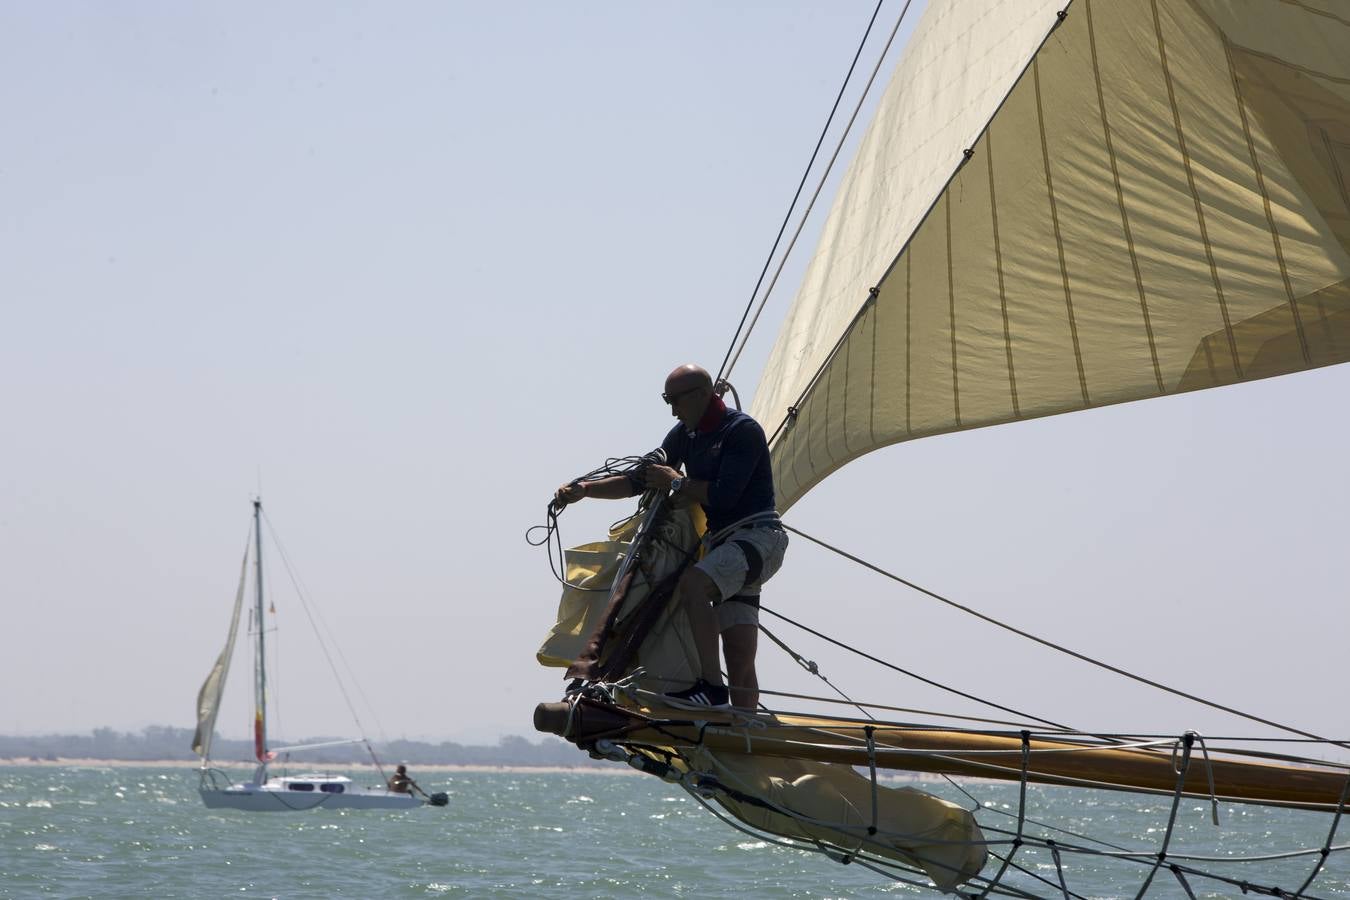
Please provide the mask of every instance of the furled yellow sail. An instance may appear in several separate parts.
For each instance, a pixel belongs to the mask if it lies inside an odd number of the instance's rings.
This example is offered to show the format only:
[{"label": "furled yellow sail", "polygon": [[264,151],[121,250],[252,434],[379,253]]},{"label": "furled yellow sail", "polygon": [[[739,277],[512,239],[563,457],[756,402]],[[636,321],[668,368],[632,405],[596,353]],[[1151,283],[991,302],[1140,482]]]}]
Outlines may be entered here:
[{"label": "furled yellow sail", "polygon": [[[824,749],[799,742],[788,755],[759,752],[765,737],[779,725],[774,716],[712,711],[714,720],[734,719],[732,725],[704,722],[693,728],[667,720],[647,733],[641,730],[651,715],[689,715],[663,706],[660,693],[691,683],[698,672],[694,637],[684,610],[661,596],[658,586],[696,552],[703,524],[697,505],[686,501],[662,509],[643,538],[637,537],[637,517],[628,520],[605,540],[566,550],[566,581],[555,624],[536,654],[541,665],[581,667],[579,658],[590,654],[596,669],[614,670],[613,696],[598,708],[575,696],[560,704],[540,704],[535,726],[595,749],[599,740],[616,740],[653,757],[674,760],[677,767],[722,786],[713,796],[728,813],[759,829],[848,855],[881,856],[923,872],[947,892],[979,873],[988,858],[984,838],[971,811],[917,789],[880,785],[855,771],[848,763],[818,759]],[[610,592],[636,539],[642,544],[638,575],[617,599]],[[636,655],[620,667],[611,664],[626,642],[636,645]],[[655,603],[657,614],[644,629],[641,620]],[[731,733],[732,740],[704,742],[704,734],[723,737]],[[834,732],[844,723],[824,723]]]},{"label": "furled yellow sail", "polygon": [[753,412],[771,433],[780,510],[848,461],[879,447],[908,439],[1262,378],[1350,360],[1350,11],[1329,0],[1074,0],[1061,15],[1062,0],[933,3],[920,23],[836,200],[804,282],[766,366]]}]

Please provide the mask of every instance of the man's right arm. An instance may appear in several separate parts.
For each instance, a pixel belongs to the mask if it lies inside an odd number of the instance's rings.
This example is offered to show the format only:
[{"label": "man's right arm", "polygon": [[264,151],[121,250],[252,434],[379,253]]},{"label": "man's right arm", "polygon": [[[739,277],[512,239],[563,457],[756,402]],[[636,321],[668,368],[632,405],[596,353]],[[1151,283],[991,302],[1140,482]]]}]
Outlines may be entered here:
[{"label": "man's right arm", "polygon": [[[602,499],[623,499],[636,496],[646,489],[641,479],[632,475],[615,475],[584,482],[579,481],[562,485],[555,493],[555,500],[561,503],[568,504],[577,502],[584,497],[592,497]],[[680,436],[680,429],[678,425],[667,434],[660,449],[665,453],[665,460],[668,465],[677,468],[682,464]]]},{"label": "man's right arm", "polygon": [[626,475],[615,475],[599,479],[566,484],[560,487],[554,497],[561,502],[568,504],[576,502],[585,497],[605,499],[622,499],[636,495],[632,483]]}]

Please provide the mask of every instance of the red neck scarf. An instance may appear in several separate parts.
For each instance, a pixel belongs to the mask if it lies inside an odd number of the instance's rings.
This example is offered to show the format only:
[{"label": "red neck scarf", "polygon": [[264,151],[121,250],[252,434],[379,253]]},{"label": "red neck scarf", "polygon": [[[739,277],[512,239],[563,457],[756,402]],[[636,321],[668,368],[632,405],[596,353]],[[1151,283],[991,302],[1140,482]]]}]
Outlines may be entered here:
[{"label": "red neck scarf", "polygon": [[696,431],[700,433],[708,433],[714,430],[726,416],[727,410],[724,402],[721,397],[713,394],[702,417],[697,424]]}]

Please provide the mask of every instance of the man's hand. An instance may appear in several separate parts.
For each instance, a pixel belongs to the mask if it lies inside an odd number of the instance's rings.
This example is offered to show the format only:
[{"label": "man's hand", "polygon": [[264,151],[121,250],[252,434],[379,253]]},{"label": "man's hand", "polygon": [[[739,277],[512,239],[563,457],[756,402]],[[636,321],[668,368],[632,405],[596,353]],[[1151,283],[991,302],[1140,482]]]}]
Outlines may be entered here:
[{"label": "man's hand", "polygon": [[668,466],[652,464],[645,469],[645,487],[649,489],[668,490],[674,479],[682,477],[678,471]]},{"label": "man's hand", "polygon": [[563,505],[567,505],[578,501],[583,498],[586,494],[584,483],[580,482],[573,482],[562,485],[555,493],[555,501]]}]

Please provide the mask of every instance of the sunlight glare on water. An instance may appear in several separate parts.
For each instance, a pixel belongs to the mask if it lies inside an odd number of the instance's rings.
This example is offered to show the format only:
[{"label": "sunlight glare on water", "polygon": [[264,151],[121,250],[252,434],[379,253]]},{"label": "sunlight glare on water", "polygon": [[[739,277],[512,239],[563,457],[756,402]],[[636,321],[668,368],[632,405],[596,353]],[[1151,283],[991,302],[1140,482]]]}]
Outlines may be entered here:
[{"label": "sunlight glare on water", "polygon": [[[326,811],[252,814],[201,807],[194,770],[34,767],[0,767],[0,898],[62,898],[250,896],[267,897],[691,897],[747,895],[780,897],[937,896],[854,865],[844,866],[809,851],[754,837],[724,825],[678,788],[635,774],[422,772],[417,777],[428,790],[446,790],[450,806],[402,811]],[[1150,798],[1033,788],[1029,793],[1028,819],[1057,822],[1067,843],[1071,832],[1135,848],[1155,846],[1169,807]],[[1224,824],[1244,825],[1240,836],[1216,840],[1207,803],[1185,803],[1172,849],[1240,854],[1324,843],[1331,817],[1234,807],[1222,809]],[[1148,866],[1101,857],[1065,855],[1062,865],[1071,888],[1084,897],[1134,896]],[[1037,896],[1059,896],[1056,864],[1049,854],[1021,850],[1016,860],[1031,876],[1018,872],[1019,886]],[[986,808],[981,823],[1003,829],[1016,819],[1016,788],[984,785],[972,789]],[[1256,868],[1247,876],[1255,883],[1301,884],[1314,861],[1306,857]],[[1350,897],[1350,861],[1334,853],[1327,871],[1308,893],[1317,897]],[[1197,897],[1239,897],[1237,887],[1192,882]],[[1175,878],[1160,877],[1149,897],[1185,897]],[[1244,827],[1264,811],[1275,817],[1253,829]]]}]

